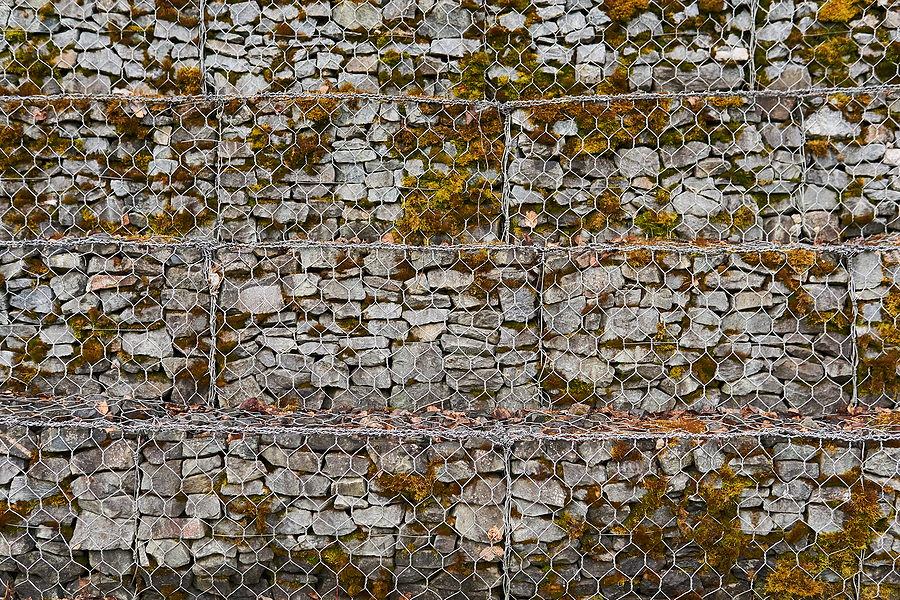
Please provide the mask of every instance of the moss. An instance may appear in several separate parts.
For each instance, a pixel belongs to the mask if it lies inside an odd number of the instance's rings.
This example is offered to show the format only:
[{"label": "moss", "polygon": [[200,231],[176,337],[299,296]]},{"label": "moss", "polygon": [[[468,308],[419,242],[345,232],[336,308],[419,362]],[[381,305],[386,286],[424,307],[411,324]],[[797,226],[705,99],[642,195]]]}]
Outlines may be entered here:
[{"label": "moss", "polygon": [[403,215],[396,223],[395,230],[400,238],[407,241],[418,240],[426,241],[437,234],[453,236],[459,235],[466,227],[488,222],[499,213],[499,200],[496,193],[491,189],[490,183],[482,179],[475,183],[470,183],[464,175],[455,172],[446,176],[431,171],[418,178],[409,177],[404,180],[404,185],[412,189],[403,199]]},{"label": "moss", "polygon": [[381,473],[374,478],[378,485],[386,490],[399,494],[414,503],[418,503],[432,495],[435,484],[435,479],[433,474],[426,475],[399,473],[395,474]]},{"label": "moss", "polygon": [[647,209],[643,211],[636,216],[634,221],[636,226],[642,230],[650,238],[669,237],[678,222],[678,217],[676,214],[660,211],[659,212]]},{"label": "moss", "polygon": [[588,529],[587,523],[568,513],[564,513],[554,519],[554,522],[567,532],[570,539],[576,540],[582,538]]},{"label": "moss", "polygon": [[181,237],[197,229],[208,225],[215,219],[215,215],[212,211],[205,207],[196,215],[184,208],[176,212],[172,204],[167,204],[164,211],[158,214],[148,216],[148,224],[152,232],[157,235],[175,237]]},{"label": "moss", "polygon": [[133,114],[128,106],[129,101],[125,99],[112,99],[107,101],[106,106],[106,112],[107,122],[115,126],[118,134],[125,137],[135,140],[141,140],[146,139],[150,132],[150,128],[142,125],[142,118]]},{"label": "moss", "polygon": [[460,61],[460,74],[454,90],[456,96],[468,100],[481,100],[486,98],[487,82],[486,70],[493,63],[487,52],[480,51],[464,56]]},{"label": "moss", "polygon": [[875,490],[871,488],[866,489],[860,483],[851,489],[851,499],[839,508],[846,516],[841,531],[837,532],[818,534],[816,544],[823,552],[827,561],[826,567],[846,578],[852,577],[858,570],[860,556],[874,538],[877,533],[882,532],[887,528],[878,526],[878,522],[882,519],[878,505],[878,496]]},{"label": "moss", "polygon": [[721,573],[727,573],[737,561],[746,545],[747,537],[742,531],[737,517],[740,494],[748,485],[748,479],[736,476],[730,468],[725,467],[714,474],[718,485],[702,484],[698,492],[706,504],[706,511],[694,526],[681,532],[705,551],[704,562],[715,571]]},{"label": "moss", "polygon": [[610,225],[622,225],[625,212],[621,207],[619,194],[610,189],[606,189],[595,200],[596,211],[591,213],[584,220],[584,226],[590,231],[596,231]]},{"label": "moss", "polygon": [[51,346],[43,342],[39,337],[35,337],[28,340],[26,344],[26,351],[25,353],[29,360],[37,364],[43,362],[46,358],[51,348]]},{"label": "moss", "polygon": [[796,555],[788,554],[778,558],[776,568],[766,576],[762,589],[763,594],[770,600],[816,600],[826,598],[829,590],[827,585],[814,579],[809,575],[809,571],[814,569],[814,565],[807,560],[801,561]]},{"label": "moss", "polygon": [[641,482],[647,493],[637,502],[632,504],[629,514],[623,522],[623,527],[628,531],[633,531],[639,527],[643,527],[642,521],[662,506],[664,497],[667,490],[668,484],[665,477],[647,476]]},{"label": "moss", "polygon": [[813,48],[801,50],[800,53],[805,59],[813,61],[820,67],[824,67],[833,71],[832,75],[829,79],[840,81],[845,77],[847,65],[854,62],[854,58],[858,53],[858,48],[850,37],[836,36],[823,41]]},{"label": "moss", "polygon": [[611,19],[615,21],[628,21],[640,12],[647,10],[649,5],[648,0],[603,0],[602,8]]},{"label": "moss", "polygon": [[199,95],[202,91],[203,78],[199,68],[182,68],[177,72],[175,80],[182,95]]},{"label": "moss", "polygon": [[821,21],[840,22],[847,22],[855,18],[861,10],[858,4],[857,0],[829,0],[817,11],[817,19]]},{"label": "moss", "polygon": [[740,207],[732,213],[724,212],[719,213],[711,217],[711,222],[725,225],[735,232],[740,231],[745,231],[756,224],[756,213],[749,207],[745,205]]},{"label": "moss", "polygon": [[270,496],[250,496],[246,497],[238,497],[227,499],[227,506],[230,511],[236,514],[248,517],[255,527],[257,534],[262,535],[266,532],[267,527],[266,518],[271,513],[273,498]]},{"label": "moss", "polygon": [[825,139],[823,140],[808,140],[806,143],[806,149],[814,156],[820,158],[825,158],[834,147],[830,140]]},{"label": "moss", "polygon": [[[714,96],[706,99],[706,102],[720,110],[724,110],[730,108],[740,108],[744,106],[744,99],[738,96]],[[720,7],[722,4],[722,0],[705,0],[708,3],[717,3]],[[703,5],[704,0],[700,0],[700,10],[704,11]],[[718,8],[717,10],[722,10],[722,8]]]},{"label": "moss", "polygon": [[351,564],[349,555],[339,546],[333,545],[322,551],[321,556],[321,562],[332,570],[336,577],[339,587],[351,597],[358,597],[366,588],[367,578],[361,571]]},{"label": "moss", "polygon": [[[895,348],[885,349],[883,342],[870,334],[864,334],[858,337],[857,344],[860,350],[859,364],[857,368],[858,386],[859,393],[872,394],[889,394],[894,395],[900,392],[900,380],[897,376],[897,369],[900,364],[900,349]],[[876,355],[870,358],[872,354]]]}]

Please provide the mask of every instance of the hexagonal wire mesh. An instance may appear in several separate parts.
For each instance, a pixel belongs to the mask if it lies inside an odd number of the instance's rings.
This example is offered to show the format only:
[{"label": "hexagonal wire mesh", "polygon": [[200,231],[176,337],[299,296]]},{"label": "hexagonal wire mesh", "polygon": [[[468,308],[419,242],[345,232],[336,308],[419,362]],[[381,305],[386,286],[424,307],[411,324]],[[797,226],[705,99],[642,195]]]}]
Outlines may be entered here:
[{"label": "hexagonal wire mesh", "polygon": [[[171,596],[282,598],[545,597],[894,597],[898,589],[895,500],[898,347],[897,246],[896,166],[897,14],[889,2],[622,1],[518,2],[239,2],[67,0],[0,7],[2,213],[0,377],[9,392],[2,405],[0,580],[15,597]],[[880,410],[865,424],[852,416]]]}]

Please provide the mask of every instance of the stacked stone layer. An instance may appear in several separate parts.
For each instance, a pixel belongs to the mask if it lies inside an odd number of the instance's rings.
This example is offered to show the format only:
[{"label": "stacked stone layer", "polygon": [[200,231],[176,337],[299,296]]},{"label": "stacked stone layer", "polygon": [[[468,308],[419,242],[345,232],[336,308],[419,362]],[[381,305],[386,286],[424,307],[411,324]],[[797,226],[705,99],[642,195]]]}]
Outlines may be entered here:
[{"label": "stacked stone layer", "polygon": [[[155,433],[150,437],[111,428],[30,428],[9,425],[2,434],[6,454],[0,479],[4,525],[0,537],[0,579],[21,597],[71,597],[78,592],[127,598],[137,589],[142,597],[327,597],[501,597],[506,589],[512,597],[639,597],[695,595],[699,597],[783,597],[791,575],[823,597],[853,597],[859,592],[892,599],[898,590],[896,515],[897,448],[888,443],[765,436],[706,438],[676,431],[671,439],[583,440],[522,439],[500,443],[489,436],[443,441],[427,436],[402,439],[280,431],[275,434]],[[691,421],[670,421],[671,427],[690,426]]]}]

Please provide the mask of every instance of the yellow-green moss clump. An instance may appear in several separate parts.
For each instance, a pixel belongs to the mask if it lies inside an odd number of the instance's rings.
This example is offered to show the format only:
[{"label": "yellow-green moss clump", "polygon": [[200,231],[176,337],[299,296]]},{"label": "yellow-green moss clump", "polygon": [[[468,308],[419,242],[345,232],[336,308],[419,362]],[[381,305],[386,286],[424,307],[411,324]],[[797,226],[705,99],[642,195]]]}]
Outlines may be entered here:
[{"label": "yellow-green moss clump", "polygon": [[184,208],[176,212],[171,205],[166,205],[164,212],[148,216],[148,223],[151,230],[154,234],[162,236],[177,237],[183,236],[198,228],[208,225],[215,219],[215,213],[204,207],[197,215]]},{"label": "yellow-green moss clump", "polygon": [[[766,576],[762,589],[768,600],[792,600],[796,599],[821,600],[837,597],[844,585],[841,581],[833,584],[817,579],[824,571],[833,572],[846,581],[858,572],[860,557],[875,537],[886,530],[878,505],[878,493],[858,482],[851,490],[851,500],[838,507],[846,516],[841,531],[818,534],[811,548],[796,555],[786,554],[780,558],[774,570]],[[853,472],[857,477],[859,473],[857,468]]]},{"label": "yellow-green moss clump", "polygon": [[404,178],[404,184],[409,190],[403,201],[403,215],[397,222],[395,228],[401,240],[427,242],[429,238],[438,234],[457,236],[467,227],[490,222],[499,212],[499,200],[490,183],[482,179],[474,183],[467,181],[466,175],[455,173],[446,176],[430,171],[418,178],[410,177]]},{"label": "yellow-green moss clump", "polygon": [[756,213],[749,207],[745,205],[730,213],[726,212],[722,212],[712,216],[710,220],[714,223],[725,225],[733,231],[746,231],[756,223]]},{"label": "yellow-green moss clump", "polygon": [[199,68],[182,68],[177,73],[175,79],[180,93],[184,95],[199,95],[202,91],[203,78]]},{"label": "yellow-green moss clump", "polygon": [[657,212],[649,209],[643,211],[636,216],[634,222],[636,226],[644,232],[646,236],[652,238],[669,237],[679,221],[677,214],[661,211]]},{"label": "yellow-green moss clump", "polygon": [[648,0],[604,0],[602,5],[603,9],[609,17],[615,21],[628,21],[639,13],[648,9],[649,4]]},{"label": "yellow-green moss clump", "polygon": [[706,510],[698,522],[692,528],[683,528],[682,533],[704,550],[704,562],[717,573],[727,573],[733,566],[746,546],[747,536],[742,532],[738,518],[738,504],[741,492],[750,484],[747,478],[738,477],[730,468],[726,467],[717,472],[718,485],[701,485],[698,491],[706,504]]},{"label": "yellow-green moss clump", "polygon": [[431,496],[434,488],[435,480],[434,476],[425,476],[417,474],[396,473],[398,474],[381,473],[375,477],[375,482],[385,490],[399,494],[414,503],[418,503],[430,496]]},{"label": "yellow-green moss clump", "polygon": [[819,10],[817,14],[818,20],[836,22],[847,22],[855,18],[861,10],[857,0],[828,0]]}]

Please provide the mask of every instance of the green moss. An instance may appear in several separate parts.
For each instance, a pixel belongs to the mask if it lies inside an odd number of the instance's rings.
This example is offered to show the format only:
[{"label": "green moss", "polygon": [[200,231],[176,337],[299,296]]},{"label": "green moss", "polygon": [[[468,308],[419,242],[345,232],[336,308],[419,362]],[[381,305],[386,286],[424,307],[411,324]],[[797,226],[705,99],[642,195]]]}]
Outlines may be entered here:
[{"label": "green moss", "polygon": [[28,340],[26,344],[26,351],[25,353],[29,360],[37,364],[43,362],[46,358],[51,348],[51,346],[45,343],[38,337],[35,337]]},{"label": "green moss", "polygon": [[367,579],[363,573],[350,563],[350,556],[339,546],[335,545],[327,548],[321,553],[321,560],[335,575],[339,586],[345,593],[351,597],[358,597],[366,588]]},{"label": "green moss", "polygon": [[837,532],[818,534],[815,544],[823,551],[827,567],[847,579],[858,572],[860,555],[866,549],[877,533],[883,532],[886,528],[878,524],[882,519],[878,504],[878,496],[875,490],[858,484],[851,489],[851,500],[839,508],[846,516],[841,531]]},{"label": "green moss", "polygon": [[435,481],[434,476],[424,476],[417,474],[396,473],[398,474],[381,473],[375,477],[376,483],[381,487],[386,490],[399,494],[414,503],[418,503],[431,496],[434,489]]},{"label": "green moss", "polygon": [[727,573],[734,565],[747,545],[747,536],[742,532],[738,518],[738,503],[741,492],[750,484],[747,479],[736,476],[732,470],[726,467],[715,473],[718,485],[702,484],[698,492],[706,504],[706,511],[694,526],[683,533],[705,551],[704,562],[715,571],[721,573]]},{"label": "green moss", "polygon": [[186,68],[179,69],[176,75],[175,80],[181,94],[184,95],[199,95],[202,91],[203,77],[199,68]]},{"label": "green moss", "polygon": [[491,188],[490,183],[482,179],[475,183],[468,181],[465,175],[454,172],[446,176],[430,171],[418,178],[410,177],[404,178],[404,185],[412,190],[403,199],[403,215],[396,223],[395,230],[400,238],[405,241],[421,240],[425,241],[437,234],[458,235],[467,227],[489,222],[499,213],[499,198]]},{"label": "green moss", "polygon": [[196,215],[184,208],[176,212],[171,205],[167,204],[163,212],[158,214],[148,216],[148,224],[152,232],[157,235],[175,237],[181,237],[197,229],[210,224],[215,219],[215,215],[212,211],[205,207]]},{"label": "green moss", "polygon": [[648,0],[604,0],[602,7],[608,16],[615,21],[627,21],[633,18],[635,15],[648,9],[649,4]]},{"label": "green moss", "polygon": [[855,18],[859,14],[861,10],[858,4],[857,0],[828,0],[817,12],[817,19],[821,21],[840,22],[848,22]]},{"label": "green moss", "polygon": [[714,378],[717,372],[718,363],[708,354],[703,354],[700,358],[691,364],[690,369],[695,378],[699,380],[704,385],[708,385]]},{"label": "green moss", "polygon": [[859,349],[859,364],[857,368],[858,392],[866,394],[886,394],[895,395],[900,393],[900,380],[897,376],[897,369],[900,364],[900,348],[886,348],[883,342],[870,334],[862,334],[856,342]]},{"label": "green moss", "polygon": [[809,574],[809,570],[815,570],[815,566],[807,560],[800,560],[796,555],[788,554],[779,557],[775,569],[767,575],[762,587],[762,591],[766,598],[772,600],[825,600],[829,591],[829,586],[812,578]]},{"label": "green moss", "polygon": [[460,74],[453,91],[457,97],[469,100],[481,100],[486,98],[487,82],[486,70],[493,62],[486,52],[480,51],[464,56],[460,61]]},{"label": "green moss", "polygon": [[711,222],[722,224],[727,226],[734,232],[747,230],[751,227],[756,224],[756,213],[749,207],[745,205],[731,213],[725,212],[719,213],[711,217]]},{"label": "green moss", "polygon": [[655,238],[662,237],[669,237],[679,221],[676,214],[660,211],[659,212],[647,209],[638,214],[635,218],[635,225],[643,231],[647,237]]},{"label": "green moss", "polygon": [[248,517],[255,527],[257,534],[262,535],[266,532],[267,527],[266,518],[271,512],[273,500],[272,496],[251,496],[247,497],[239,497],[228,499],[227,504],[229,510],[234,513]]}]

